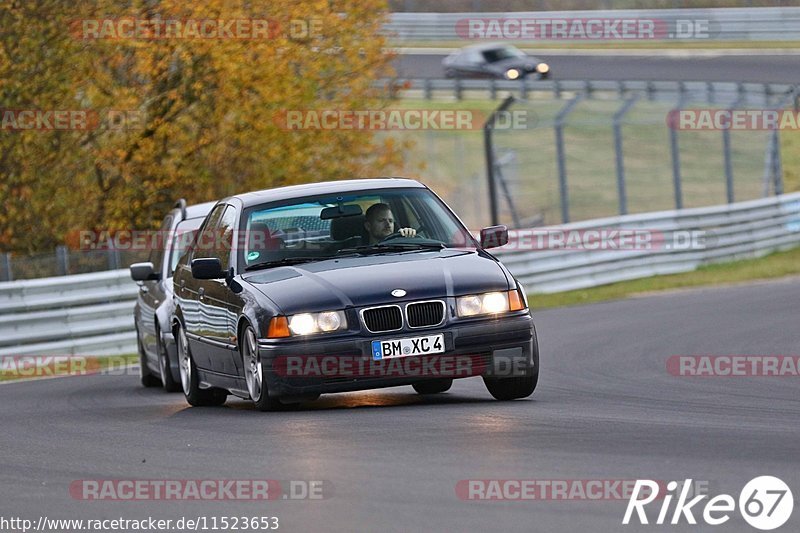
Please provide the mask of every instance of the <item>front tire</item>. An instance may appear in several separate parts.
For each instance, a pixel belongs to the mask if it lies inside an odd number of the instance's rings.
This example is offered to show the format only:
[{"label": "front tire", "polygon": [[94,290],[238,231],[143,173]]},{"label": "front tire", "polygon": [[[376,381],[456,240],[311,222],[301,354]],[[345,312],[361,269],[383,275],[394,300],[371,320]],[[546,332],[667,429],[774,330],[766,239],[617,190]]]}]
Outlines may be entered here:
[{"label": "front tire", "polygon": [[140,380],[143,387],[150,388],[160,386],[161,383],[157,376],[154,376],[147,365],[147,357],[137,329],[137,347],[139,358]]},{"label": "front tire", "polygon": [[182,387],[180,382],[176,381],[173,377],[166,347],[161,339],[160,330],[157,330],[157,343],[159,364],[161,376],[161,382],[166,392],[179,392]]},{"label": "front tire", "polygon": [[220,389],[213,388],[209,389],[200,389],[199,384],[197,369],[192,357],[187,338],[185,334],[183,326],[179,324],[176,328],[176,340],[181,376],[181,384],[186,399],[189,404],[193,406],[218,406],[225,403],[227,396],[227,392]]},{"label": "front tire", "polygon": [[453,381],[452,379],[445,378],[441,379],[435,379],[414,383],[412,386],[417,393],[423,395],[428,395],[442,393],[447,391],[451,388]]},{"label": "front tire", "polygon": [[484,382],[490,394],[496,399],[502,401],[506,401],[528,397],[534,392],[538,384],[539,372],[539,356],[538,339],[534,328],[532,341],[533,361],[533,366],[527,370],[525,375],[517,377],[508,377],[504,378],[488,377],[484,376]]},{"label": "front tire", "polygon": [[266,381],[264,378],[262,363],[254,329],[249,324],[242,330],[240,351],[242,355],[244,371],[249,394],[257,409],[261,411],[271,411],[283,408],[283,404],[276,398],[269,397]]}]

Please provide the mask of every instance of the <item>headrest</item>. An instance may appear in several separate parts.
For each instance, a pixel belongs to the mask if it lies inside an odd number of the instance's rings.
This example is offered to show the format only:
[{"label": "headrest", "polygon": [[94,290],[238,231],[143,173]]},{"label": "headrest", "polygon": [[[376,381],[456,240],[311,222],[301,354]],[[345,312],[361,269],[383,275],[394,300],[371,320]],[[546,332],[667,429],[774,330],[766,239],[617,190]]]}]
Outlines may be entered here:
[{"label": "headrest", "polygon": [[365,216],[362,214],[360,215],[336,218],[332,219],[330,229],[332,239],[340,241],[353,237],[359,236],[363,238],[366,234],[366,230],[364,226]]}]

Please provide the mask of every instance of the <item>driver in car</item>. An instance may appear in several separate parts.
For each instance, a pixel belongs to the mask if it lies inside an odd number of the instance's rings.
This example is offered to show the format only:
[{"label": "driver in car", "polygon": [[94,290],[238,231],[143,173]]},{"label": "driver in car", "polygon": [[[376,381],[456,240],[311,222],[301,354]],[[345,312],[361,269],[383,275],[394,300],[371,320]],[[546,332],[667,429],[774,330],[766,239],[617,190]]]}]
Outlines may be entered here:
[{"label": "driver in car", "polygon": [[[376,244],[395,232],[394,228],[395,224],[394,217],[388,204],[382,203],[376,203],[369,207],[365,214],[365,226],[369,239],[369,245]],[[398,229],[397,233],[404,237],[416,237],[416,230],[409,227]]]}]

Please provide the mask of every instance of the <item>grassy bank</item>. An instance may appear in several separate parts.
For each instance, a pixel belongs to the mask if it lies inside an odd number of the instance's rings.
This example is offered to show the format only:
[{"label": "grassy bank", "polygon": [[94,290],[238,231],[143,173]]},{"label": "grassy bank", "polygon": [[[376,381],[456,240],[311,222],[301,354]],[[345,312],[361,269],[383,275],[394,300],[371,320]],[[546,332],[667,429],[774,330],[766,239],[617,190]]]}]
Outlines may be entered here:
[{"label": "grassy bank", "polygon": [[784,252],[777,252],[761,258],[736,261],[705,266],[695,271],[678,274],[659,276],[617,283],[591,288],[551,294],[528,294],[531,309],[541,309],[613,300],[654,292],[694,287],[720,285],[758,280],[773,279],[800,274],[800,247]]}]

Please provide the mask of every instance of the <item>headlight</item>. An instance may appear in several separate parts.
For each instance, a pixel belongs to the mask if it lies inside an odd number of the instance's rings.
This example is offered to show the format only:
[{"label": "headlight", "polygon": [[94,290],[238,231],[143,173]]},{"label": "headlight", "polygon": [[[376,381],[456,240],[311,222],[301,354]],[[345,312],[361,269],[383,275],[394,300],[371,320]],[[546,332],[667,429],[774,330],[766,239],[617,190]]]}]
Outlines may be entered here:
[{"label": "headlight", "polygon": [[460,317],[466,317],[490,314],[496,314],[525,309],[525,305],[522,294],[517,290],[512,291],[494,292],[490,292],[482,294],[465,296],[457,298],[457,312]]},{"label": "headlight", "polygon": [[536,70],[541,74],[546,74],[549,70],[549,65],[545,63],[540,63],[536,66]]},{"label": "headlight", "polygon": [[287,317],[288,323],[288,329],[292,335],[302,336],[311,334],[331,332],[346,329],[347,325],[345,315],[343,311],[327,311],[318,313],[303,313],[294,315]]},{"label": "headlight", "polygon": [[519,70],[515,69],[511,69],[507,70],[505,74],[506,78],[510,80],[513,80],[518,78],[520,74]]}]

